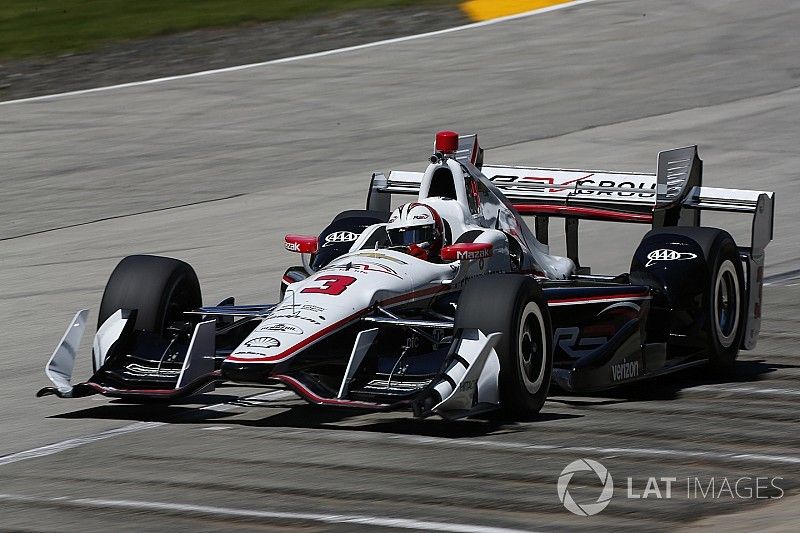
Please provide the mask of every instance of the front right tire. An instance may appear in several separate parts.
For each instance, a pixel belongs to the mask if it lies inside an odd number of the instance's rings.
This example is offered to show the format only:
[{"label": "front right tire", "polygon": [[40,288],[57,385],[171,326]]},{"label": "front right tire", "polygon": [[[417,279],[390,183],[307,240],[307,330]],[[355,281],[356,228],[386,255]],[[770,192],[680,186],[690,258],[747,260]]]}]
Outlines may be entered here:
[{"label": "front right tire", "polygon": [[553,361],[552,346],[552,328],[546,301],[537,282],[530,277],[513,274],[495,274],[475,278],[467,284],[459,299],[455,320],[455,328],[477,328],[487,335],[496,332],[503,334],[495,347],[500,361],[499,388],[502,409],[504,413],[516,417],[525,417],[539,412],[546,400],[550,385]]},{"label": "front right tire", "polygon": [[98,329],[107,318],[120,309],[137,309],[135,329],[151,332],[163,336],[168,326],[175,321],[190,321],[182,312],[201,307],[202,299],[198,278],[191,265],[179,260],[165,257],[145,255],[127,256],[116,266],[109,279],[102,298],[98,320]]}]

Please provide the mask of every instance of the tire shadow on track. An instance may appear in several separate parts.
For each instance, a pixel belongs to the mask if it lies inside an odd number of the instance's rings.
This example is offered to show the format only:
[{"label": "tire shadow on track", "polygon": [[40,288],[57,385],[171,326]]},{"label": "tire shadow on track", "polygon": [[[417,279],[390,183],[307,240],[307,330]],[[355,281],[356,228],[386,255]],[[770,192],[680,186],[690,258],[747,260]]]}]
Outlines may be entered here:
[{"label": "tire shadow on track", "polygon": [[225,424],[236,424],[249,427],[341,430],[413,435],[453,439],[481,437],[493,434],[513,433],[529,429],[531,424],[583,417],[583,415],[557,413],[540,413],[524,419],[512,420],[488,417],[463,419],[452,421],[443,420],[437,417],[422,419],[412,418],[410,413],[385,413],[381,415],[370,415],[358,410],[324,409],[311,405],[297,406],[277,414],[254,420],[226,420]]},{"label": "tire shadow on track", "polygon": [[555,401],[567,404],[581,405],[587,402],[586,398],[591,397],[591,404],[597,405],[638,401],[668,401],[678,399],[683,391],[697,386],[742,383],[754,383],[764,380],[765,376],[778,370],[800,368],[800,365],[795,365],[772,363],[760,359],[754,360],[737,361],[732,371],[723,377],[709,375],[708,370],[705,366],[700,366],[607,390],[584,394],[570,393],[562,391],[557,388],[551,390],[551,396],[555,392],[561,397]]},{"label": "tire shadow on track", "polygon": [[[219,394],[206,394],[185,401],[184,405],[159,403],[131,404],[116,400],[104,405],[55,415],[50,418],[81,419],[97,419],[156,422],[171,424],[220,424],[262,428],[322,429],[337,429],[450,438],[472,438],[493,434],[523,432],[532,425],[582,417],[583,415],[545,411],[524,419],[510,420],[488,415],[454,421],[444,421],[436,417],[421,420],[412,418],[410,412],[378,413],[355,409],[322,407],[302,403],[301,399],[281,400],[250,400],[233,395]],[[551,389],[551,402],[577,406],[586,404],[599,405],[620,403],[677,400],[683,391],[697,386],[730,383],[752,383],[760,381],[768,374],[787,368],[800,368],[800,365],[775,364],[760,360],[738,361],[731,374],[723,379],[710,377],[704,367],[697,367],[650,380],[587,395],[563,393],[556,388]],[[237,410],[196,407],[203,404],[210,406],[221,402]],[[272,411],[264,416],[258,416],[260,408]],[[244,409],[249,416],[241,416]]]},{"label": "tire shadow on track", "polygon": [[[354,409],[322,407],[301,403],[299,399],[288,401],[268,401],[247,403],[240,406],[247,409],[246,417],[241,417],[243,412],[230,410],[223,411],[163,404],[132,404],[112,403],[51,416],[50,418],[75,419],[99,419],[129,421],[158,422],[169,424],[200,424],[207,425],[217,423],[226,425],[259,428],[326,429],[414,435],[457,439],[479,437],[493,434],[522,432],[531,425],[567,419],[579,418],[584,415],[547,412],[541,413],[522,419],[511,420],[488,416],[451,421],[438,418],[416,419],[406,412],[380,413]],[[268,409],[274,412],[259,417],[258,409]],[[235,399],[225,405],[236,405]]]}]

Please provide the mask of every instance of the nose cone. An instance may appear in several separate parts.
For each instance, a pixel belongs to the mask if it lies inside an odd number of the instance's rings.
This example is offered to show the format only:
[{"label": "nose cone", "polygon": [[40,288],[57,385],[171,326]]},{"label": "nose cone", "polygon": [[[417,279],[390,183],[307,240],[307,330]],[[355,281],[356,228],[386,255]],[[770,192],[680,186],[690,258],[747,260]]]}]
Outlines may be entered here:
[{"label": "nose cone", "polygon": [[274,365],[265,363],[249,363],[243,362],[223,361],[221,368],[221,373],[223,378],[229,381],[241,383],[257,383],[262,384],[268,382]]}]

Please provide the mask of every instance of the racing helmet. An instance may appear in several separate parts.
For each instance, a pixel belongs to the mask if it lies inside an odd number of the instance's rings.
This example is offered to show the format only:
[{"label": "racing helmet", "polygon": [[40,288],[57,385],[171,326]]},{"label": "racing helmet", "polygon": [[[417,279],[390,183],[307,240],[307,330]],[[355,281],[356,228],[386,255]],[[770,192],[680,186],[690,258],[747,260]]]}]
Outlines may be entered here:
[{"label": "racing helmet", "polygon": [[416,257],[427,260],[432,260],[438,258],[444,241],[444,228],[442,220],[437,211],[428,205],[414,202],[400,206],[391,214],[386,229],[390,245],[394,247],[405,247],[408,253]]}]

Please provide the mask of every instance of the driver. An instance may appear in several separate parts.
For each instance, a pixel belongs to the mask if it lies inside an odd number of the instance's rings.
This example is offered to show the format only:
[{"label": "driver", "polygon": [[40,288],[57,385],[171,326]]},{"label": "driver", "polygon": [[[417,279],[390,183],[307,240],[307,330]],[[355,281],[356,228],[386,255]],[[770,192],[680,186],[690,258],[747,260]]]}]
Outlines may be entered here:
[{"label": "driver", "polygon": [[442,220],[437,211],[428,205],[414,202],[400,206],[393,212],[386,227],[388,238],[391,246],[401,248],[409,254],[421,259],[436,262],[440,260],[440,253],[444,239],[444,228]]}]

